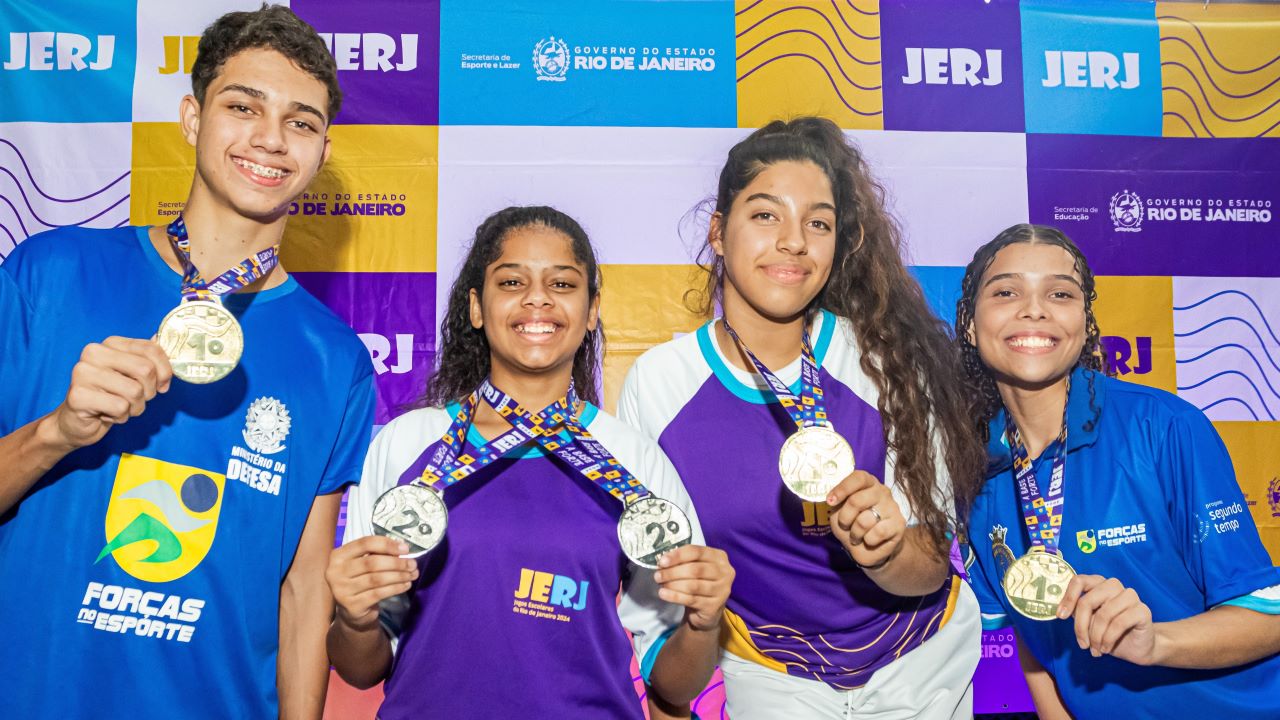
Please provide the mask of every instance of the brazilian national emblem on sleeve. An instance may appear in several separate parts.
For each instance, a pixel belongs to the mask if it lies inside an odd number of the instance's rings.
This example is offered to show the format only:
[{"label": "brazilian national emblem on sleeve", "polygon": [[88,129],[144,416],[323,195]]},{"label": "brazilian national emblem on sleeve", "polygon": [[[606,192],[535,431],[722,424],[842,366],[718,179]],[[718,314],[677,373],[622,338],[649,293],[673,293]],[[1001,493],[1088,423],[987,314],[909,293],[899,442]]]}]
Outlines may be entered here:
[{"label": "brazilian national emblem on sleeve", "polygon": [[1005,526],[996,524],[988,535],[992,543],[992,554],[998,569],[999,577],[1002,581],[1005,575],[1016,559],[1005,541],[1007,530]]}]

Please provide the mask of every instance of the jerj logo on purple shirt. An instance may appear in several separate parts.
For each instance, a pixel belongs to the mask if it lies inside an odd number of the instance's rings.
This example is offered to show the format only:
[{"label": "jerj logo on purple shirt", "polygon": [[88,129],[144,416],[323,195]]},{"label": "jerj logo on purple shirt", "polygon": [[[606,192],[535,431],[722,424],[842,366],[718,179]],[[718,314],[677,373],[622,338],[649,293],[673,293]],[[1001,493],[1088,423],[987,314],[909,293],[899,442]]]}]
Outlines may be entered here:
[{"label": "jerj logo on purple shirt", "polygon": [[521,568],[519,582],[515,594],[516,600],[529,600],[528,606],[532,610],[538,610],[537,605],[550,605],[579,611],[585,608],[587,602],[588,580],[578,581],[572,578],[547,572]]}]

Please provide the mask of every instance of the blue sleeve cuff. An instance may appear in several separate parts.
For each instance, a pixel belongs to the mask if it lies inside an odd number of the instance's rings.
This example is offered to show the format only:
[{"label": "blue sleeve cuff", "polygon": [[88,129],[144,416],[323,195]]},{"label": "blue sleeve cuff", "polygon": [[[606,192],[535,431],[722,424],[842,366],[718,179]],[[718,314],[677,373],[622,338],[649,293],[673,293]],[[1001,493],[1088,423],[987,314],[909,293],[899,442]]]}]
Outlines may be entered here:
[{"label": "blue sleeve cuff", "polygon": [[659,636],[648,649],[640,664],[640,669],[641,675],[646,685],[649,684],[652,671],[659,653],[667,641],[674,633],[678,626],[669,629]]},{"label": "blue sleeve cuff", "polygon": [[1229,605],[1240,607],[1268,615],[1280,615],[1280,585],[1259,590],[1252,593],[1225,601],[1214,607]]},{"label": "blue sleeve cuff", "polygon": [[983,631],[992,631],[1012,626],[1008,616],[1004,613],[996,614],[989,614],[984,612],[981,616],[981,623]]}]

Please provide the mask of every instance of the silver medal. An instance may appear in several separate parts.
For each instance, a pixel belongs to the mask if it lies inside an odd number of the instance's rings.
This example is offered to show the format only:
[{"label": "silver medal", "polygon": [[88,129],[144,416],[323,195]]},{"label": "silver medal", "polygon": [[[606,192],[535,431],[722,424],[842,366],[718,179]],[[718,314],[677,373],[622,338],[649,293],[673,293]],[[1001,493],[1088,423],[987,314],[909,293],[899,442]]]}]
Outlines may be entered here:
[{"label": "silver medal", "polygon": [[385,492],[377,499],[372,516],[375,534],[400,539],[409,544],[410,550],[402,557],[413,558],[420,557],[435,548],[444,537],[448,521],[447,508],[440,493],[431,488],[416,484],[397,485]]},{"label": "silver medal", "polygon": [[656,570],[658,557],[665,552],[689,544],[692,540],[692,530],[690,522],[685,513],[672,502],[650,495],[629,503],[618,520],[617,530],[619,541],[624,554],[636,565]]}]

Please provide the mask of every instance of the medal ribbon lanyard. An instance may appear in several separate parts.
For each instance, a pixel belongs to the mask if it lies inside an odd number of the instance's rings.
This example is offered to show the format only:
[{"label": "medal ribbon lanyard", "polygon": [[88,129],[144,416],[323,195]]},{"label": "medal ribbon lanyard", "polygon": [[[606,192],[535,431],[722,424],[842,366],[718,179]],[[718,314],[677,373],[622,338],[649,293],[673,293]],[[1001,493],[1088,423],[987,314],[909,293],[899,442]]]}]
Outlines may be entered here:
[{"label": "medal ribbon lanyard", "polygon": [[522,426],[513,424],[512,428],[487,443],[475,453],[464,452],[465,440],[479,402],[478,393],[473,392],[461,405],[445,435],[429,447],[420,459],[424,464],[420,476],[401,477],[400,483],[409,482],[430,487],[441,492],[452,485],[484,468],[533,439],[537,434],[545,432],[555,433],[557,429],[546,424],[556,415],[563,416],[569,406],[567,396],[553,403],[541,412],[529,423]]},{"label": "medal ribbon lanyard", "polygon": [[795,423],[798,429],[816,425],[830,427],[832,423],[828,419],[818,370],[807,328],[803,331],[801,359],[801,392],[798,396],[754,355],[729,324],[726,318],[721,319],[726,331],[744,352],[765,381],[780,404]]},{"label": "medal ribbon lanyard", "polygon": [[199,300],[219,301],[221,296],[230,294],[250,285],[270,273],[278,263],[278,245],[268,248],[243,261],[210,282],[204,281],[199,271],[191,261],[188,233],[182,214],[167,226],[167,235],[176,252],[184,271],[182,283],[182,296],[184,301]]},{"label": "medal ribbon lanyard", "polygon": [[1067,433],[1065,409],[1062,429],[1052,461],[1050,485],[1046,494],[1039,487],[1031,461],[1018,429],[1006,411],[1006,432],[1012,456],[1014,475],[1031,549],[1041,549],[1052,554],[1058,554],[1062,520],[1065,458]]},{"label": "medal ribbon lanyard", "polygon": [[[576,404],[576,393],[571,385],[563,406],[550,406],[537,416],[531,415],[514,400],[486,380],[480,388],[480,393],[494,409],[516,428],[528,435],[544,449],[568,464],[589,480],[623,502],[624,506],[650,495],[650,491],[601,444],[589,434],[574,415],[572,409]],[[567,443],[557,434],[562,425],[568,432],[572,440]]]}]

